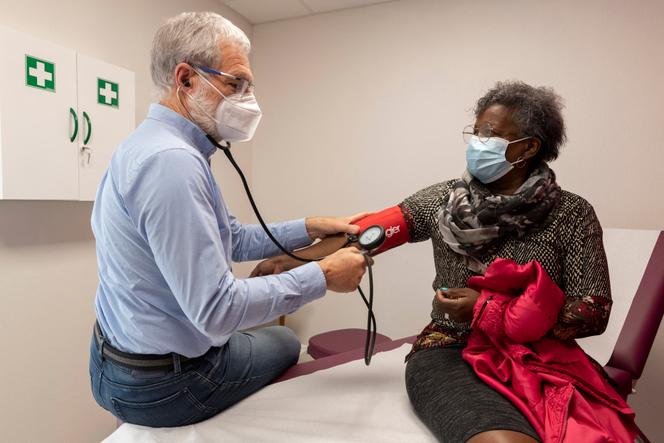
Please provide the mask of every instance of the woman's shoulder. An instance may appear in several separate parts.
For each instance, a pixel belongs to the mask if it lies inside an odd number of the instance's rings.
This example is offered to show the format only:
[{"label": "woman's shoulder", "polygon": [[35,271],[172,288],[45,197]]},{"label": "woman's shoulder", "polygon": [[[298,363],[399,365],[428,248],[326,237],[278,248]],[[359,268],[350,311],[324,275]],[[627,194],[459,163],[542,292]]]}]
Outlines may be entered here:
[{"label": "woman's shoulder", "polygon": [[561,190],[561,194],[559,206],[559,212],[563,215],[578,214],[583,215],[591,213],[594,214],[594,209],[590,202],[583,197],[567,190]]},{"label": "woman's shoulder", "polygon": [[559,206],[555,218],[556,222],[555,224],[558,228],[571,233],[575,232],[590,233],[602,233],[602,226],[591,203],[581,196],[562,189]]},{"label": "woman's shoulder", "polygon": [[436,228],[437,215],[440,209],[443,205],[453,186],[459,180],[449,180],[431,185],[413,194],[402,201],[399,205],[407,222],[410,238],[412,242],[421,241],[428,239]]}]

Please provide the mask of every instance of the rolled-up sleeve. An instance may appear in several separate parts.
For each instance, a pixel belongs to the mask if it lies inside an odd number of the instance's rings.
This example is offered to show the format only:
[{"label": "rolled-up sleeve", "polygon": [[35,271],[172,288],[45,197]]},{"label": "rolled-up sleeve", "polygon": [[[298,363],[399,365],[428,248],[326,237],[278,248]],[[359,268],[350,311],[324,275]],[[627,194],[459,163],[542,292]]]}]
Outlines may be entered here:
[{"label": "rolled-up sleeve", "polygon": [[[145,240],[164,279],[185,315],[199,331],[212,339],[246,328],[255,326],[296,310],[304,304],[325,295],[326,280],[318,264],[310,263],[283,274],[239,280],[232,274],[226,248],[230,247],[248,251],[238,256],[244,258],[271,252],[270,247],[256,248],[251,247],[264,242],[256,229],[248,227],[241,228],[236,221],[232,245],[223,244],[215,211],[215,186],[209,170],[203,158],[185,149],[170,149],[149,157],[140,167],[140,171],[124,196],[126,207],[133,222]],[[303,242],[303,222],[277,224],[276,230],[289,246],[296,246]]]}]

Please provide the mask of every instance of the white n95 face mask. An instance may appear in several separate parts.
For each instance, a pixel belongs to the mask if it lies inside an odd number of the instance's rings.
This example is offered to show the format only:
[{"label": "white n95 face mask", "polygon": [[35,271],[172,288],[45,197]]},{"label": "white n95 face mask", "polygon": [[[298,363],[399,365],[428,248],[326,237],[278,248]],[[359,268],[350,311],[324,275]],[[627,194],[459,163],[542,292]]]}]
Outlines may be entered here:
[{"label": "white n95 face mask", "polygon": [[253,93],[245,94],[236,93],[226,96],[206,78],[203,74],[199,72],[199,76],[203,80],[220,95],[223,97],[217,108],[214,116],[208,116],[215,121],[217,134],[221,139],[230,142],[238,142],[251,140],[262,117],[262,112]]},{"label": "white n95 face mask", "polygon": [[217,132],[222,139],[231,142],[247,141],[252,138],[262,117],[262,112],[253,93],[243,95],[236,93],[224,98],[220,103],[216,110],[215,120]]},{"label": "white n95 face mask", "polygon": [[504,176],[513,169],[515,164],[522,163],[523,159],[510,163],[506,158],[506,152],[509,144],[525,140],[532,137],[525,137],[517,140],[511,141],[498,137],[491,137],[484,141],[480,140],[479,136],[473,135],[468,144],[466,156],[468,172],[474,177],[486,184],[494,182]]}]

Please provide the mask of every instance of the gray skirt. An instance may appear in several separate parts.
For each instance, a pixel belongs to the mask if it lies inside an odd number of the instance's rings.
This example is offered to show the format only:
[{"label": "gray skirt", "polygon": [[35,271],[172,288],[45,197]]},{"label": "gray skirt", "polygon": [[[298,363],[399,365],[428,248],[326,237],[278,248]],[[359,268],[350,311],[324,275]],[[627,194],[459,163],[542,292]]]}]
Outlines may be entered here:
[{"label": "gray skirt", "polygon": [[461,358],[462,346],[427,349],[418,351],[411,356],[406,366],[406,384],[407,392],[416,414],[441,442],[450,443],[463,443],[478,433],[494,430],[509,430],[526,434],[540,441],[539,436],[529,422],[513,404],[478,378],[471,367]]}]

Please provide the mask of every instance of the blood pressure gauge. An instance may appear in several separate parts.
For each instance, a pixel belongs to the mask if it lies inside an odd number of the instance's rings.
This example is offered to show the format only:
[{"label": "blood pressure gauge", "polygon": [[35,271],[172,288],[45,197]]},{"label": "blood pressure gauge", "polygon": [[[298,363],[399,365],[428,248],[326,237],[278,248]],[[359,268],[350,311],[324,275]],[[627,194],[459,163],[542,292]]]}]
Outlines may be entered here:
[{"label": "blood pressure gauge", "polygon": [[384,228],[379,225],[373,225],[364,230],[364,232],[359,236],[358,241],[361,248],[368,251],[371,251],[377,248],[384,242],[386,237]]}]

